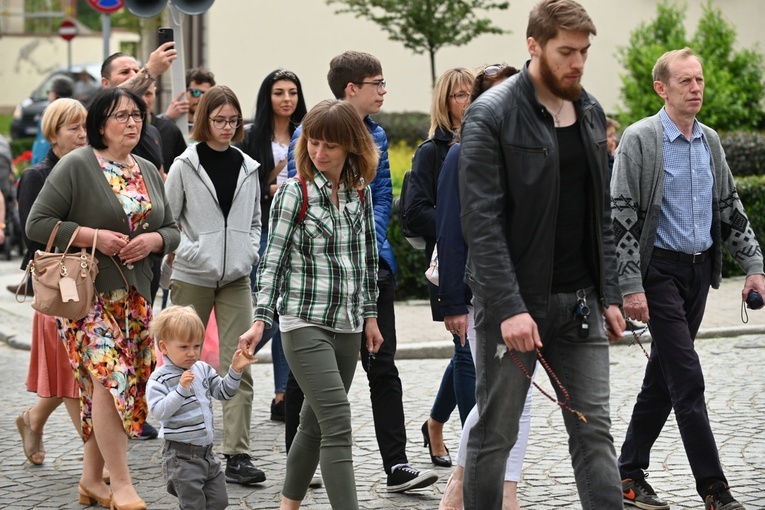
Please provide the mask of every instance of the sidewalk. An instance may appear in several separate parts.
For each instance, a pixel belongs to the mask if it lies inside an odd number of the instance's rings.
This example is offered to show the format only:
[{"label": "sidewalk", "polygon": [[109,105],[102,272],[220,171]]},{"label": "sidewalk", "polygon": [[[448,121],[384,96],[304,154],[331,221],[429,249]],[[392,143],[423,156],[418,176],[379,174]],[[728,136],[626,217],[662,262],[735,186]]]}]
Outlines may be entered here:
[{"label": "sidewalk", "polygon": [[[397,359],[450,358],[453,351],[453,344],[442,323],[432,322],[428,300],[418,300],[405,302],[396,302]],[[741,292],[744,281],[743,277],[724,279],[719,290],[710,290],[705,316],[697,338],[728,337],[765,332],[765,310],[757,311],[748,310],[749,322],[745,325],[741,319]],[[31,297],[23,304],[17,303],[14,295],[6,290],[6,285],[17,285],[24,273],[19,269],[20,260],[17,256],[12,261],[0,260],[0,341],[6,341],[13,347],[29,350],[31,343],[30,333],[32,317]],[[258,354],[262,362],[270,362],[270,349],[265,349]],[[641,337],[641,341],[651,341],[647,332]],[[619,342],[629,344],[632,337],[628,337]]]}]

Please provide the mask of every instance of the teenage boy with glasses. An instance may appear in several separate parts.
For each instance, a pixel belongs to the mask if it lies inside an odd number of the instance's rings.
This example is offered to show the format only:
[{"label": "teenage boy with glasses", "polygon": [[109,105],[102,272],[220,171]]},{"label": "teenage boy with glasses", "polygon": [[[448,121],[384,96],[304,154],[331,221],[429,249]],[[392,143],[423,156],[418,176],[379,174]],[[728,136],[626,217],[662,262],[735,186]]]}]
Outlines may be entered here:
[{"label": "teenage boy with glasses", "polygon": [[[384,130],[369,116],[379,112],[384,102],[384,96],[387,92],[380,61],[371,54],[354,51],[347,51],[332,59],[327,77],[330,88],[336,98],[350,102],[363,120],[379,149],[380,157],[376,174],[370,185],[374,208],[379,257],[378,282],[378,325],[384,340],[378,352],[373,356],[367,351],[365,335],[361,341],[361,361],[368,376],[376,435],[386,474],[388,492],[401,492],[428,486],[438,481],[438,475],[432,470],[419,471],[409,464],[406,454],[406,430],[403,410],[401,381],[395,364],[396,340],[394,305],[394,293],[396,262],[386,233],[392,206],[392,189],[388,156],[388,141]],[[287,389],[287,435],[295,432],[290,430],[290,423],[297,423],[298,418],[289,413],[295,409],[294,400],[303,397],[291,374]],[[289,152],[289,176],[296,175],[294,148],[302,130],[302,125],[294,132]]]}]

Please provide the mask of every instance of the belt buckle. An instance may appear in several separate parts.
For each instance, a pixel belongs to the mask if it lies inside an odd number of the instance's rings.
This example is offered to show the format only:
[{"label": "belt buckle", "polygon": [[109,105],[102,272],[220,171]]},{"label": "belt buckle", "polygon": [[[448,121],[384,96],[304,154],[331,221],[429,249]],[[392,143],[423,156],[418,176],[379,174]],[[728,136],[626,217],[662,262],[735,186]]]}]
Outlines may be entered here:
[{"label": "belt buckle", "polygon": [[698,257],[698,262],[701,262],[704,252],[697,252],[692,255],[692,264],[696,264],[697,263],[697,259]]}]

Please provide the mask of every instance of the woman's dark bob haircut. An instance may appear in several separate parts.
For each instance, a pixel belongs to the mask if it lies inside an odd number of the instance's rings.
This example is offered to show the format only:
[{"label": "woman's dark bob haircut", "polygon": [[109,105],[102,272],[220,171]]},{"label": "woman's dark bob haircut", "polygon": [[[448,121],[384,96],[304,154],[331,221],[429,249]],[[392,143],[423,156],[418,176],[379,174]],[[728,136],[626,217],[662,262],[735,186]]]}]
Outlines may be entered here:
[{"label": "woman's dark bob haircut", "polygon": [[143,99],[132,91],[122,87],[106,88],[96,94],[93,99],[89,108],[86,120],[86,130],[89,143],[92,147],[99,150],[103,150],[108,148],[103,139],[104,126],[119,105],[122,98],[126,98],[134,103],[137,109],[144,113],[144,120],[140,124],[140,133],[139,142],[143,140],[147,118],[147,107]]}]

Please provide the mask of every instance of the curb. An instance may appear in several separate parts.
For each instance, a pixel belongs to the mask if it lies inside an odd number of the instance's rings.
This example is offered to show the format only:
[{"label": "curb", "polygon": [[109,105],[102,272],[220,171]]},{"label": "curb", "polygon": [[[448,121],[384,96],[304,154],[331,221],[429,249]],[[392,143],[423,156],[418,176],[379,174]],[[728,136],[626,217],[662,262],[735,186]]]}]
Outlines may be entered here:
[{"label": "curb", "polygon": [[[453,344],[445,342],[421,342],[399,345],[396,352],[396,359],[405,360],[430,359],[447,359],[453,356]],[[733,337],[761,334],[765,334],[765,326],[761,325],[732,326],[699,330],[696,339],[707,339]],[[0,328],[0,341],[15,349],[30,351],[32,343],[19,340],[16,335],[6,333]],[[625,336],[618,340],[610,343],[611,346],[631,346],[634,342],[632,336]],[[262,352],[258,354],[259,363],[267,364],[272,362],[270,351]],[[646,332],[639,338],[643,344],[650,344],[651,340],[650,333]]]}]

